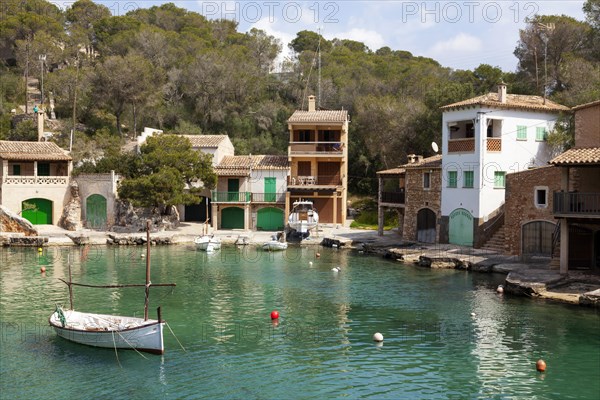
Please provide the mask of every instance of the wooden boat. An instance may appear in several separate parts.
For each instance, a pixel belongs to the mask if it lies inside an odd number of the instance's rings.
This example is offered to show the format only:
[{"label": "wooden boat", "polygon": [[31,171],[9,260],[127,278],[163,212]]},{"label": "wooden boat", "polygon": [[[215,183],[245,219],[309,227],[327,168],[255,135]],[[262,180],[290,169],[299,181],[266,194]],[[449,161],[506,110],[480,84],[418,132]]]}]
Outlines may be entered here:
[{"label": "wooden boat", "polygon": [[262,245],[262,249],[266,251],[282,251],[288,248],[288,243],[284,242],[281,242],[274,238],[275,239],[269,240],[271,241],[266,242]]},{"label": "wooden boat", "polygon": [[194,242],[197,249],[203,251],[210,252],[221,249],[221,242],[220,238],[216,237],[213,235],[205,235],[194,238]]},{"label": "wooden boat", "polygon": [[[162,320],[159,306],[157,320],[148,319],[149,290],[151,286],[175,286],[175,284],[154,284],[150,282],[150,245],[149,222],[147,228],[146,284],[130,284],[101,286],[76,283],[72,282],[69,262],[69,281],[61,280],[69,286],[70,310],[63,310],[59,305],[49,319],[49,323],[60,337],[78,343],[91,346],[120,349],[132,349],[157,354],[164,354],[163,329],[166,322]],[[73,286],[105,288],[145,287],[144,318],[98,314],[93,313],[74,311],[73,306]]]}]

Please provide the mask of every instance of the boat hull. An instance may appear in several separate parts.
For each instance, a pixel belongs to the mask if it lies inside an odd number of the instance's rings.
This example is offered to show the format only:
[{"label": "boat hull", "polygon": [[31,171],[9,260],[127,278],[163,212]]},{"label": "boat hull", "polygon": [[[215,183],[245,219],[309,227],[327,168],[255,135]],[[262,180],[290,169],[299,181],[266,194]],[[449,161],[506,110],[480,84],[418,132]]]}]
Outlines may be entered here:
[{"label": "boat hull", "polygon": [[262,245],[262,249],[266,251],[281,251],[286,250],[288,246],[287,243],[276,241],[272,241],[274,242],[267,242]]},{"label": "boat hull", "polygon": [[73,342],[90,346],[106,348],[131,349],[156,354],[164,354],[163,329],[165,323],[154,320],[144,320],[140,318],[98,314],[84,313],[71,310],[63,310],[66,325],[62,325],[57,311],[49,317],[49,322],[59,337]]},{"label": "boat hull", "polygon": [[205,251],[209,252],[213,251],[218,250],[221,248],[221,244],[220,239],[211,238],[203,237],[199,237],[194,240],[197,250]]}]

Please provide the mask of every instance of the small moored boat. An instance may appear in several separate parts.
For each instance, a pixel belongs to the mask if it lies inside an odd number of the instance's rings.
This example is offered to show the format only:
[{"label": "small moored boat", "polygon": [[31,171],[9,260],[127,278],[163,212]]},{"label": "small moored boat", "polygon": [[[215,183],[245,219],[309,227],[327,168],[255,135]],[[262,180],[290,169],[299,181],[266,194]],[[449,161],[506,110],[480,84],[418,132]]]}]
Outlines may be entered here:
[{"label": "small moored boat", "polygon": [[273,236],[271,240],[267,242],[266,242],[262,245],[262,249],[266,251],[282,251],[286,249],[287,249],[288,245],[286,242],[282,242],[278,240],[276,236]]},{"label": "small moored boat", "polygon": [[304,237],[309,236],[309,231],[317,227],[319,221],[319,217],[317,211],[313,207],[312,201],[304,200],[293,202],[293,207],[288,219],[288,226]]},{"label": "small moored boat", "polygon": [[194,242],[197,249],[203,251],[210,252],[221,249],[221,242],[220,238],[216,237],[213,235],[205,235],[194,238]]}]

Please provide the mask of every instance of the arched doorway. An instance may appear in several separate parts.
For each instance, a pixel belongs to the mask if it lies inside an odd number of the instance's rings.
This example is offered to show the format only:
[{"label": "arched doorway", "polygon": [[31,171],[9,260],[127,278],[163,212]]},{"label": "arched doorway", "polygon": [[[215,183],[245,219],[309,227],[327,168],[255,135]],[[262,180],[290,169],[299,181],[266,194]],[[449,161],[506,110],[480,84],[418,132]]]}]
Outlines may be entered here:
[{"label": "arched doorway", "polygon": [[473,246],[473,217],[469,211],[460,207],[452,212],[449,217],[449,243],[464,246]]},{"label": "arched doorway", "polygon": [[284,226],[284,211],[280,209],[271,207],[261,209],[257,211],[257,230],[272,231],[283,230]]},{"label": "arched doorway", "polygon": [[552,257],[552,236],[555,229],[555,224],[548,221],[531,221],[522,226],[522,257],[541,256]]},{"label": "arched doorway", "polygon": [[52,212],[52,201],[47,199],[37,198],[31,198],[33,199],[28,199],[22,202],[22,217],[28,220],[34,225],[52,224],[53,217]]},{"label": "arched doorway", "polygon": [[99,194],[94,194],[87,197],[86,202],[86,227],[93,229],[101,229],[106,228],[107,222],[107,199],[103,196]]},{"label": "arched doorway", "polygon": [[432,210],[427,208],[420,209],[417,214],[417,240],[420,242],[431,243],[435,243],[436,239],[436,215]]},{"label": "arched doorway", "polygon": [[221,229],[244,229],[244,209],[237,207],[230,207],[224,208],[221,212]]}]

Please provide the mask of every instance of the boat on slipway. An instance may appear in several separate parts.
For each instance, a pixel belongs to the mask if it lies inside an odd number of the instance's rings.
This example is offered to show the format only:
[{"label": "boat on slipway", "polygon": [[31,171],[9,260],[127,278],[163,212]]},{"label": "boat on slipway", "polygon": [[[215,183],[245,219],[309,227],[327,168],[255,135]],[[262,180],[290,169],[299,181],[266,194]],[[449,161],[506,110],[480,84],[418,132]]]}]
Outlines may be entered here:
[{"label": "boat on slipway", "polygon": [[314,229],[318,226],[319,218],[317,211],[314,209],[312,201],[304,200],[300,200],[293,203],[292,211],[288,217],[288,227],[291,229],[290,236],[299,236],[302,240],[310,235],[310,231]]}]

